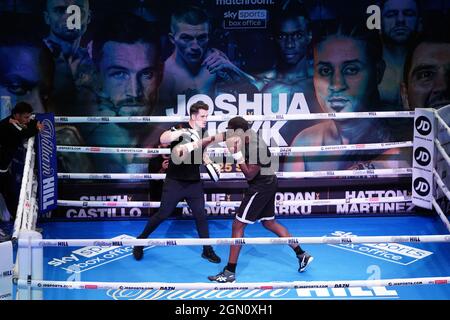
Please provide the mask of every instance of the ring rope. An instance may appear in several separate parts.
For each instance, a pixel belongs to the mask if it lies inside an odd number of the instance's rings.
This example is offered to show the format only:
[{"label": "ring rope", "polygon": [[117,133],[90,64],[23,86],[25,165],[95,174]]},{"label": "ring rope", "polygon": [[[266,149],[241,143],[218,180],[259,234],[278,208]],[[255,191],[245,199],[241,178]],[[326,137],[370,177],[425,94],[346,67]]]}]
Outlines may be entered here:
[{"label": "ring rope", "polygon": [[34,280],[29,281],[20,279],[16,281],[19,287],[47,288],[84,289],[117,290],[167,290],[168,286],[172,290],[193,290],[197,289],[216,290],[253,290],[257,289],[262,290],[287,289],[341,288],[352,287],[399,286],[424,285],[438,285],[450,283],[450,277],[427,277],[425,278],[385,279],[375,280],[349,280],[327,281],[309,281],[275,282],[235,283],[230,284],[224,283],[174,283],[152,282],[108,282],[56,281]]},{"label": "ring rope", "polygon": [[[272,154],[277,155],[286,155],[286,156],[303,153],[318,152],[328,152],[354,150],[372,150],[398,148],[408,148],[413,147],[413,141],[403,141],[401,142],[373,143],[367,144],[332,145],[324,146],[283,147],[268,147]],[[95,153],[108,154],[144,154],[167,155],[171,154],[171,150],[168,148],[126,148],[104,147],[100,147],[58,145],[56,150],[59,152]],[[209,154],[232,156],[226,148],[209,148],[205,150]]]},{"label": "ring rope", "polygon": [[[450,284],[450,277],[430,277],[428,278],[390,279],[372,280],[308,281],[227,284],[207,283],[173,283],[151,282],[138,283],[114,282],[72,282],[62,281],[28,280],[18,279],[17,283],[20,287],[53,288],[92,289],[131,289],[164,290],[169,286],[171,290],[196,289],[229,290],[264,289],[360,287],[439,284]],[[415,236],[321,237],[261,238],[235,238],[201,239],[128,239],[117,241],[80,239],[60,240],[56,239],[46,240],[19,239],[19,246],[26,246],[30,250],[30,246],[69,246],[72,241],[96,241],[91,244],[76,244],[76,246],[92,245],[97,246],[116,246],[131,245],[130,242],[140,242],[134,245],[157,245],[162,246],[211,244],[220,245],[268,244],[317,243],[363,243],[398,242],[450,242],[450,235],[436,235],[434,236]],[[351,199],[340,199],[293,201],[277,201],[278,205],[296,204],[309,201],[319,205],[329,204],[329,202],[346,201],[343,203],[367,203],[359,201],[376,202],[398,202],[391,199],[401,198],[403,203],[407,197],[410,202],[411,196],[403,197]],[[159,117],[99,117],[101,123],[120,122],[134,122],[132,118],[141,118],[136,122],[174,122],[173,118],[178,118],[182,121],[186,121],[189,117],[160,117],[165,119],[155,119]],[[316,114],[317,119],[376,118],[388,117],[385,112],[371,112],[369,113],[329,114]],[[308,120],[315,119],[314,115],[302,119],[296,115],[274,115],[274,117],[256,116],[250,121],[267,120]],[[122,150],[118,152],[103,152],[106,153],[149,153],[158,154],[164,149],[113,148],[99,148],[105,149]],[[291,148],[271,148],[273,153],[304,153],[300,146]],[[320,150],[312,150],[308,152],[316,152],[342,150],[356,150],[343,148],[343,146],[319,146]],[[395,113],[397,117],[414,117],[414,112],[388,112]],[[370,149],[365,145],[352,145],[358,150],[384,149],[380,146]],[[447,161],[450,159],[446,154],[440,143],[436,138],[437,147]],[[438,175],[437,183],[444,191],[447,197],[449,192]],[[211,116],[209,121],[223,121],[228,117],[218,116]],[[408,143],[407,147],[412,147],[412,141],[406,142],[395,142],[395,147],[402,147],[401,143]],[[433,205],[441,216],[445,216],[433,198]],[[341,170],[354,172],[359,171],[365,171],[366,174],[372,173],[376,170]],[[122,202],[99,202],[115,206]],[[70,122],[69,118],[60,117],[63,123]],[[87,122],[100,122],[91,117],[86,117],[90,119]],[[215,205],[221,205],[225,202],[208,202]],[[446,227],[450,230],[450,225],[447,220]],[[77,201],[86,204],[95,202]],[[449,131],[449,127],[444,123],[444,127]],[[88,147],[96,150],[100,147]],[[153,202],[141,202],[146,205]],[[234,205],[238,202],[226,202]],[[439,122],[443,121],[438,115]],[[385,144],[372,144],[376,145],[387,145]],[[170,154],[170,148],[168,153],[160,154]],[[433,174],[437,175],[435,169]],[[224,154],[225,149],[221,149]],[[154,152],[148,150],[158,150]],[[249,116],[249,120],[253,117]],[[129,204],[133,202],[125,202]]]},{"label": "ring rope", "polygon": [[[385,203],[390,202],[394,203],[401,202],[411,202],[411,195],[406,196],[388,197],[353,198],[345,199],[321,199],[311,200],[275,201],[275,206],[315,206],[334,205],[351,204],[374,203]],[[90,201],[68,200],[58,200],[57,202],[58,206],[67,207],[105,207],[109,208],[111,207],[128,208],[132,207],[145,208],[160,208],[160,202],[154,201]],[[208,207],[239,207],[242,201],[208,201],[204,203]],[[186,202],[179,202],[177,205],[178,208],[184,208],[189,206]]]},{"label": "ring rope", "polygon": [[438,139],[435,139],[435,144],[437,148],[437,149],[443,157],[447,162],[447,166],[448,164],[450,167],[450,156],[448,155]]},{"label": "ring rope", "polygon": [[112,246],[116,247],[123,246],[182,246],[227,245],[278,245],[301,244],[317,244],[380,243],[419,243],[450,242],[450,235],[395,235],[393,236],[352,236],[332,237],[328,236],[316,237],[275,237],[233,238],[189,238],[139,239],[123,239],[119,240],[101,239],[19,239],[19,247],[28,247],[29,244],[33,247],[48,247],[101,246]]},{"label": "ring rope", "polygon": [[[317,171],[287,172],[276,172],[277,177],[282,179],[301,178],[318,178],[327,177],[370,176],[387,176],[392,174],[410,176],[412,175],[412,168],[396,168],[394,169],[376,169],[354,170]],[[58,179],[79,179],[102,180],[163,180],[166,178],[166,174],[139,174],[117,173],[58,173]],[[239,172],[227,172],[223,173],[220,173],[220,180],[235,179],[244,179],[245,177],[243,173]],[[210,176],[203,172],[200,177],[204,180],[211,180]]]},{"label": "ring rope", "polygon": [[34,160],[34,151],[35,137],[30,137],[27,142],[27,149],[21,185],[18,206],[14,223],[12,238],[16,239],[20,231],[20,230],[24,229],[24,224],[26,224],[29,219],[28,215],[32,212],[28,210],[31,205],[30,200],[31,190],[30,190],[32,181],[29,180],[30,176],[30,173],[33,174]]},{"label": "ring rope", "polygon": [[440,122],[443,127],[447,132],[449,135],[450,133],[450,127],[443,119],[439,114],[438,112],[435,112],[435,116],[438,120],[438,122]]},{"label": "ring rope", "polygon": [[34,172],[35,162],[35,155],[34,151],[31,151],[30,163],[30,167],[27,173],[28,175],[27,180],[27,184],[25,190],[25,194],[23,212],[24,219],[22,221],[22,229],[31,230],[32,222],[32,214],[34,207],[34,203],[36,198],[32,192],[37,190],[36,183],[33,183]]},{"label": "ring rope", "polygon": [[26,229],[29,230],[35,230],[37,221],[38,204],[37,195],[38,185],[36,173],[33,172],[32,177],[30,177],[32,186],[31,191],[30,206],[29,211],[30,211],[27,215]]},{"label": "ring rope", "polygon": [[433,197],[432,204],[434,208],[437,212],[439,216],[449,232],[450,232],[450,222],[442,210],[439,205]]},{"label": "ring rope", "polygon": [[448,188],[443,181],[440,176],[434,168],[433,170],[433,174],[436,180],[436,182],[437,184],[446,196],[449,201],[450,199],[450,192]]},{"label": "ring rope", "polygon": [[[242,115],[247,121],[269,121],[292,120],[313,120],[336,119],[347,119],[370,118],[414,118],[415,111],[386,111],[382,112],[353,112],[331,113],[297,114],[284,114],[262,115]],[[190,120],[189,116],[133,116],[127,117],[123,116],[111,117],[100,116],[94,117],[85,117],[77,116],[75,117],[55,117],[55,123],[159,123],[182,122],[186,122]],[[207,121],[227,121],[236,116],[234,115],[218,115],[214,116],[209,116]]]},{"label": "ring rope", "polygon": [[[377,150],[381,149],[402,148],[408,148],[413,147],[413,141],[402,141],[400,142],[370,143],[362,144],[335,145],[315,146],[289,147],[269,147],[270,152],[274,155],[288,155],[305,153],[316,152],[329,152],[338,151],[361,150]],[[227,148],[209,148],[205,150],[218,155],[223,154],[230,155]]]}]

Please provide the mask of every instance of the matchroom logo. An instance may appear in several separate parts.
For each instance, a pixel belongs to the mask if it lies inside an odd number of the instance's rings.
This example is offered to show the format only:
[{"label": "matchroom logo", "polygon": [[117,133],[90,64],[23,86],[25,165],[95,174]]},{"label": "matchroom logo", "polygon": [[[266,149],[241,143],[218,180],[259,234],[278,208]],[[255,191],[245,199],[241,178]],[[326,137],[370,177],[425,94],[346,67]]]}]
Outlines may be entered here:
[{"label": "matchroom logo", "polygon": [[[409,265],[427,257],[434,253],[432,252],[397,243],[372,243],[364,244],[346,243],[344,244],[327,244],[330,246],[368,256],[373,258],[387,261],[393,263],[403,265]],[[335,231],[329,236],[350,237],[357,236],[351,232],[339,231]]]}]

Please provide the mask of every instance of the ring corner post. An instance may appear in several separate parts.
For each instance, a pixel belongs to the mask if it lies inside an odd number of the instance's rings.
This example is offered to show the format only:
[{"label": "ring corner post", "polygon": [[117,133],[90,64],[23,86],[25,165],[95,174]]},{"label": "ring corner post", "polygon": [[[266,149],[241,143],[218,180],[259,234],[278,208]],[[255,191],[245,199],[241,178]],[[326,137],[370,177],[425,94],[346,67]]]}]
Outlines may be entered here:
[{"label": "ring corner post", "polygon": [[12,300],[13,294],[13,247],[11,241],[8,241],[0,243],[0,258],[1,256],[0,263],[0,301],[5,300]]},{"label": "ring corner post", "polygon": [[436,120],[434,111],[426,108],[415,108],[414,126],[413,149],[412,197],[413,204],[419,207],[427,209],[433,209],[432,200],[433,200],[434,180],[433,175],[435,147],[434,145],[436,125],[435,122]]},{"label": "ring corner post", "polygon": [[17,258],[18,268],[18,281],[17,300],[43,300],[43,292],[42,288],[35,288],[31,287],[31,280],[43,280],[43,247],[39,246],[31,246],[31,240],[38,240],[42,239],[42,235],[38,232],[29,230],[20,231],[19,237]]}]

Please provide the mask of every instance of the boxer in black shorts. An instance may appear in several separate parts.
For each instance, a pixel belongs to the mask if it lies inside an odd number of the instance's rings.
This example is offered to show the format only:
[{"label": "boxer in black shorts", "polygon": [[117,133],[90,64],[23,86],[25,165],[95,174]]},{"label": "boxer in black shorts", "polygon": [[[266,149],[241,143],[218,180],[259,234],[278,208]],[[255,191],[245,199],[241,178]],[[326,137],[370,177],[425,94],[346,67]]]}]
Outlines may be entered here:
[{"label": "boxer in black shorts", "polygon": [[[264,142],[255,132],[250,129],[247,121],[241,117],[235,117],[229,121],[227,129],[226,141],[227,147],[240,167],[246,178],[249,186],[234,219],[232,227],[232,238],[242,238],[247,225],[252,224],[258,221],[262,222],[263,226],[280,237],[291,237],[289,231],[275,220],[274,205],[275,207],[275,195],[278,187],[277,178],[272,167],[272,163],[273,159],[267,146]],[[222,272],[214,276],[209,276],[208,280],[222,283],[235,281],[235,272],[241,247],[240,245],[231,245],[228,263],[225,267]],[[296,254],[299,262],[299,272],[303,272],[313,259],[313,257],[301,249],[298,244],[292,244],[290,245]]]}]

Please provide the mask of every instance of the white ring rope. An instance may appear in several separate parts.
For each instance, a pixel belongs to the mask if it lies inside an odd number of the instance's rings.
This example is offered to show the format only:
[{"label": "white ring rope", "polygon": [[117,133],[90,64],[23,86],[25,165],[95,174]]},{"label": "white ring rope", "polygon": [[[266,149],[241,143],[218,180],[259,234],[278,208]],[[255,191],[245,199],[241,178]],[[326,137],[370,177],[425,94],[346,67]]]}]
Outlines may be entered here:
[{"label": "white ring rope", "polygon": [[28,247],[29,244],[33,247],[66,247],[103,246],[107,247],[112,246],[191,246],[218,245],[278,245],[301,244],[346,244],[351,243],[355,244],[362,243],[432,243],[439,242],[446,243],[450,242],[450,235],[396,235],[394,236],[358,236],[336,237],[322,236],[324,237],[267,237],[263,238],[259,237],[249,238],[192,238],[130,239],[113,240],[109,239],[19,239],[19,247]]},{"label": "white ring rope", "polygon": [[437,118],[438,122],[440,122],[443,127],[447,132],[450,136],[450,127],[443,119],[439,114],[438,112],[435,112],[435,117]]},{"label": "white ring rope", "polygon": [[[367,144],[332,145],[322,146],[285,147],[269,147],[269,149],[273,155],[284,155],[288,156],[302,153],[321,152],[346,151],[351,150],[373,150],[397,148],[409,148],[413,146],[413,141],[403,141],[401,142],[373,143]],[[84,146],[77,146],[57,145],[57,152],[93,153],[108,154],[143,154],[166,155],[170,155],[172,151],[168,148],[148,148],[100,147],[96,146],[92,147]],[[205,150],[208,154],[232,156],[226,148],[209,148]]]},{"label": "white ring rope", "polygon": [[373,280],[348,280],[326,281],[309,281],[275,282],[235,283],[174,283],[152,282],[93,282],[71,281],[55,281],[33,280],[29,281],[19,279],[17,283],[19,287],[25,287],[30,286],[34,288],[94,289],[105,290],[166,290],[169,286],[171,290],[193,290],[197,289],[214,290],[253,290],[257,289],[261,290],[290,289],[339,288],[354,287],[397,286],[426,285],[438,285],[450,283],[450,277],[428,277],[424,278],[387,279]]},{"label": "white ring rope", "polygon": [[37,192],[38,186],[37,177],[36,173],[33,172],[32,177],[30,177],[32,187],[30,191],[31,196],[30,201],[30,207],[28,215],[27,214],[26,230],[35,230],[37,221],[38,204],[37,199]]},{"label": "white ring rope", "polygon": [[[240,115],[249,121],[269,121],[292,120],[313,120],[336,119],[350,119],[373,118],[414,118],[414,111],[387,111],[383,112],[353,112],[331,113],[296,114],[284,114],[262,115]],[[98,117],[55,117],[55,123],[159,123],[182,122],[190,121],[188,116],[159,116],[127,117],[122,116],[112,117],[96,116]],[[218,115],[214,116],[209,116],[207,121],[214,121],[218,122],[227,121],[236,116],[234,115]]]},{"label": "white ring rope", "polygon": [[[443,211],[439,205],[433,197],[432,201],[432,205],[449,232],[450,232],[450,222]],[[436,183],[441,189],[446,197],[450,200],[450,193],[447,186],[445,184],[438,173],[434,167],[433,169],[433,173]],[[436,137],[434,141],[436,148],[442,156],[447,163],[448,166],[450,166],[450,158],[440,142]],[[439,114],[437,110],[434,113],[437,120],[442,125],[443,129],[447,131],[447,134],[450,134],[450,129],[449,125],[445,122]]]},{"label": "white ring rope", "polygon": [[[347,151],[352,150],[377,150],[381,149],[402,148],[408,148],[413,147],[413,141],[402,141],[400,142],[370,143],[362,144],[335,145],[313,146],[285,147],[269,147],[270,152],[274,155],[291,155],[304,153],[319,152]],[[209,148],[205,151],[218,155],[223,154],[229,155],[228,149],[224,148]]]},{"label": "white ring rope", "polygon": [[27,173],[27,184],[25,190],[23,213],[22,225],[21,230],[30,230],[31,227],[32,215],[33,199],[35,199],[32,194],[33,190],[33,182],[34,170],[35,160],[34,151],[31,151],[32,154],[30,158],[30,167]]},{"label": "white ring rope", "polygon": [[29,197],[29,184],[33,181],[29,181],[30,173],[33,174],[34,160],[34,148],[35,138],[30,136],[27,143],[27,148],[21,185],[18,206],[14,223],[12,238],[15,239],[17,238],[20,231],[24,228],[23,224],[27,222],[29,218],[24,214],[29,214],[29,210],[25,210],[31,205]]},{"label": "white ring rope", "polygon": [[446,161],[448,166],[450,166],[450,156],[448,155],[438,139],[434,139],[436,140],[434,141],[437,149]]},{"label": "white ring rope", "polygon": [[433,170],[433,174],[435,178],[435,180],[437,184],[443,192],[447,198],[449,201],[450,199],[450,192],[448,188],[443,181],[440,176],[434,168]]},{"label": "white ring rope", "polygon": [[129,148],[101,147],[75,146],[57,145],[57,152],[64,152],[87,153],[91,153],[114,154],[149,154],[162,155],[166,154],[167,155],[171,154],[170,149],[168,148]]},{"label": "white ring rope", "polygon": [[[45,239],[19,238],[19,248],[27,248],[30,253],[32,247],[105,246],[183,246],[206,245],[286,245],[298,243],[305,244],[330,244],[407,242],[418,243],[441,242],[450,243],[450,235],[397,235],[393,236],[308,237],[270,238],[214,238],[192,239],[187,238],[161,239],[124,239],[120,240],[100,239]],[[450,283],[450,277],[444,276],[438,277],[395,279],[318,281],[266,282],[222,284],[218,283],[174,283],[152,282],[95,282],[31,280],[31,274],[29,279],[17,279],[18,288],[38,288],[97,289],[166,290],[168,286],[172,290],[208,289],[213,290],[248,290],[259,289],[266,290],[294,288],[331,288],[393,286],[428,285],[445,284]],[[414,111],[401,111],[399,112],[374,112],[334,113],[291,115],[255,115],[243,116],[250,121],[310,120],[372,118],[414,118]],[[412,141],[401,142],[347,145],[300,147],[270,148],[272,153],[282,155],[291,155],[300,153],[354,150],[371,150],[410,147],[414,146]],[[186,122],[189,117],[164,117],[55,117],[56,123],[135,123]],[[399,174],[412,175],[412,168],[394,169],[320,171],[312,172],[278,172],[277,175],[282,178],[300,178],[313,177],[381,175]],[[395,197],[383,197],[289,201],[276,201],[276,205],[317,205],[396,202],[411,202],[411,195]],[[86,147],[80,146],[58,146],[58,152],[116,153],[133,154],[170,154],[170,149],[123,148]],[[103,207],[147,207],[158,208],[161,202],[79,201],[58,200],[58,206]],[[157,179],[165,179],[165,174],[64,174],[58,174],[59,178],[74,179]],[[238,207],[241,201],[219,201],[217,202],[206,202],[206,206]],[[434,169],[435,180],[449,200],[450,192]],[[433,205],[450,232],[450,224],[434,198]],[[22,180],[21,197],[22,212],[24,204],[24,192],[31,194],[35,186],[24,186]],[[208,121],[226,121],[234,116],[211,116]],[[211,148],[207,152],[217,154],[228,154],[226,148]],[[436,146],[450,164],[450,158],[436,138]],[[223,173],[223,178],[243,177],[242,173]],[[33,174],[27,167],[30,155],[28,152],[24,173],[24,178]],[[27,217],[20,216],[14,223],[20,225],[25,218],[30,225],[31,220]],[[448,126],[436,112],[437,118],[450,133]],[[177,207],[186,207],[187,203],[179,203]],[[29,140],[29,148],[35,140]]]},{"label": "white ring rope", "polygon": [[[399,175],[412,176],[412,168],[396,168],[394,169],[377,169],[355,170],[316,171],[296,172],[276,172],[277,177],[282,179],[301,178],[320,178],[325,177],[374,176],[380,176]],[[117,173],[58,173],[58,179],[78,179],[101,180],[163,180],[166,178],[166,174],[139,174]],[[235,179],[244,179],[245,177],[243,173],[239,172],[226,172],[224,173],[220,173],[220,180]],[[202,172],[201,177],[204,180],[209,180],[211,179],[208,174]]]},{"label": "white ring rope", "polygon": [[432,204],[434,208],[437,212],[439,216],[449,232],[450,232],[450,222],[442,210],[439,205],[433,197]]},{"label": "white ring rope", "polygon": [[[357,198],[339,199],[328,199],[306,200],[282,201],[275,201],[275,206],[323,206],[328,205],[356,204],[366,203],[375,204],[391,202],[395,203],[400,202],[411,202],[411,196],[386,197]],[[147,208],[160,208],[160,202],[154,201],[89,201],[67,200],[58,200],[57,202],[58,206],[68,207],[106,207],[108,208],[113,207],[128,208],[132,207]],[[242,201],[208,201],[204,203],[208,207],[239,207]],[[188,207],[187,202],[179,202],[177,205],[178,208]]]}]

